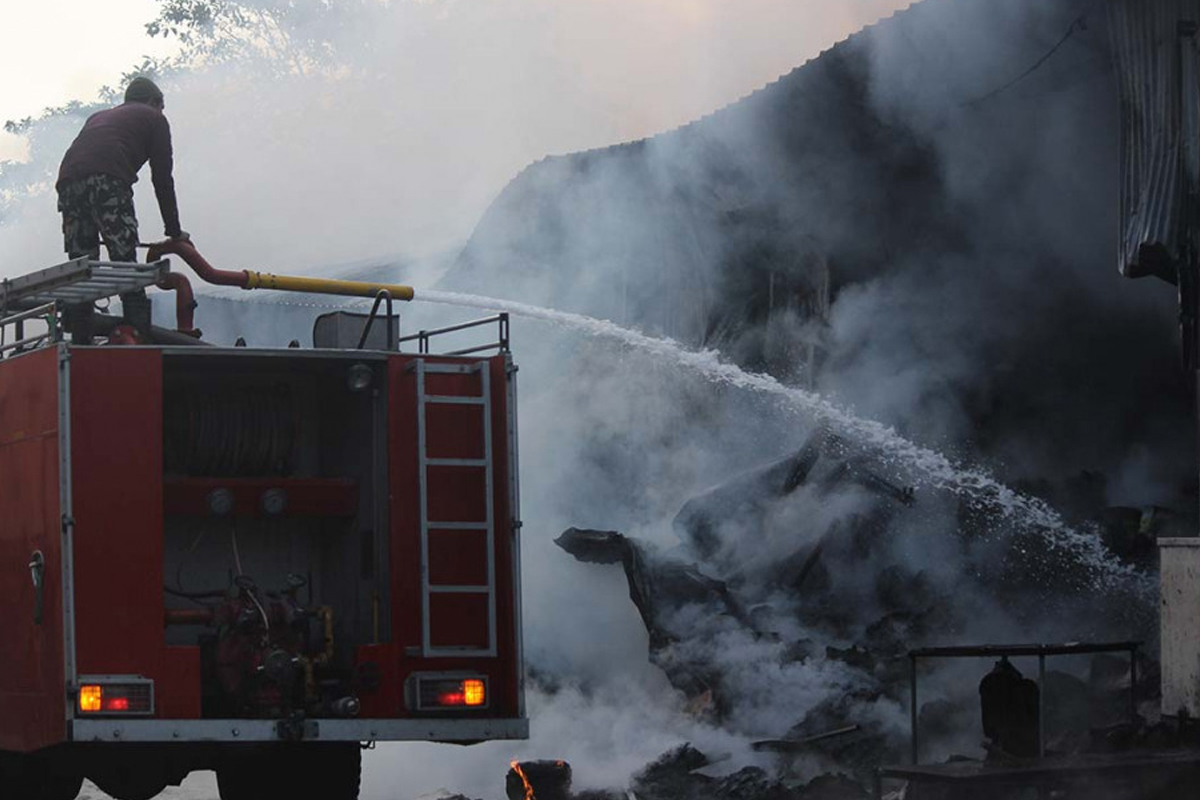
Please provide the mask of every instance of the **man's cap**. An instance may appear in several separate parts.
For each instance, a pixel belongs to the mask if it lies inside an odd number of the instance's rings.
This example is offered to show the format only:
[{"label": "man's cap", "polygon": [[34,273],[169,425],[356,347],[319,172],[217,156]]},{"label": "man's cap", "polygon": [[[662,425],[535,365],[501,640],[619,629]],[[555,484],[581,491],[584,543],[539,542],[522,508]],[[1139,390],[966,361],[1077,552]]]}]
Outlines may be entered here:
[{"label": "man's cap", "polygon": [[125,102],[138,102],[150,104],[163,100],[163,93],[155,83],[146,77],[139,76],[134,78],[127,86],[124,96]]}]

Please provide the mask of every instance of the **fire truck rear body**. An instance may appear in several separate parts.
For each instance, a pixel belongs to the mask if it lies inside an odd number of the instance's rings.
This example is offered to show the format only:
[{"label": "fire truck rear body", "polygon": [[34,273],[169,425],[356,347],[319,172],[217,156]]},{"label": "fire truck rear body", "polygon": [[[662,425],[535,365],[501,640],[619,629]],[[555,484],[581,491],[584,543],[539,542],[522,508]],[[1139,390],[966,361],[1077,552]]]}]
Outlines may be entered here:
[{"label": "fire truck rear body", "polygon": [[25,753],[85,743],[146,744],[424,740],[466,742],[527,736],[522,687],[515,369],[507,348],[507,319],[498,318],[502,334],[493,354],[446,355],[351,348],[263,349],[199,346],[78,346],[46,337],[37,347],[9,348],[0,362],[0,623],[0,752]]}]

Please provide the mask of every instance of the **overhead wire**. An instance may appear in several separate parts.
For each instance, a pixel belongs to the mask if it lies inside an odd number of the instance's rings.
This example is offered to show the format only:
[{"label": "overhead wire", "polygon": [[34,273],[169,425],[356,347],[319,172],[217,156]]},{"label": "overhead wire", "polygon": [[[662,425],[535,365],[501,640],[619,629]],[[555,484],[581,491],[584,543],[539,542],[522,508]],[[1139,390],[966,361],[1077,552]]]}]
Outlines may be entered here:
[{"label": "overhead wire", "polygon": [[1023,81],[1036,72],[1054,57],[1063,46],[1077,33],[1088,29],[1087,18],[1094,6],[1098,4],[1099,0],[1088,0],[1074,17],[1063,36],[1044,54],[1033,63],[1029,68],[1006,83],[985,94],[962,103],[962,107],[973,107],[984,103],[1007,91]]}]

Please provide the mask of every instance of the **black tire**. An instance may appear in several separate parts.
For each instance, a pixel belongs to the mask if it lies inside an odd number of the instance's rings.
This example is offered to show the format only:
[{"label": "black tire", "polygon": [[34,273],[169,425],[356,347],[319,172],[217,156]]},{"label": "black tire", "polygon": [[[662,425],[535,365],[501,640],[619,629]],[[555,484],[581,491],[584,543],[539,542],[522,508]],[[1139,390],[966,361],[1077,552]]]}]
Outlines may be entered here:
[{"label": "black tire", "polygon": [[38,754],[0,753],[0,800],[75,800],[81,790],[83,779],[82,775],[62,758]]},{"label": "black tire", "polygon": [[358,800],[361,772],[361,750],[357,742],[345,743],[303,743],[283,745],[269,749],[229,756],[217,768],[217,780],[221,800],[290,800],[303,797],[319,798],[323,800]]},{"label": "black tire", "polygon": [[358,742],[313,744],[302,746],[299,758],[304,758],[304,768],[298,772],[308,775],[303,787],[315,792],[312,796],[330,800],[358,800],[361,780],[361,749]]},{"label": "black tire", "polygon": [[116,775],[99,775],[89,776],[97,787],[117,800],[150,800],[158,795],[166,788],[167,784],[160,779],[136,774],[118,774]]},{"label": "black tire", "polygon": [[251,759],[238,759],[236,761],[222,764],[216,772],[220,800],[263,800],[267,786],[263,770]]},{"label": "black tire", "polygon": [[32,795],[39,800],[74,800],[81,792],[83,780],[82,775],[68,771],[64,771],[43,780]]},{"label": "black tire", "polygon": [[22,794],[25,788],[23,785],[25,772],[23,767],[26,756],[0,750],[0,800],[17,800]]}]

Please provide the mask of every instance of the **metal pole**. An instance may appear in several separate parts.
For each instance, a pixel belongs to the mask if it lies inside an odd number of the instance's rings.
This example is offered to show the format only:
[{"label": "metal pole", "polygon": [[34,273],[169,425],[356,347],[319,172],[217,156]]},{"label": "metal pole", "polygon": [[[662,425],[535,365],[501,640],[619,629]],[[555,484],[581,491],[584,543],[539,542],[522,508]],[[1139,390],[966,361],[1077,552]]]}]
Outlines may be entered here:
[{"label": "metal pole", "polygon": [[398,349],[396,322],[393,311],[393,302],[391,294],[386,290],[380,290],[385,295],[387,320],[387,350],[394,351]]},{"label": "metal pole", "polygon": [[917,686],[917,656],[910,654],[910,683],[911,695],[910,699],[912,764],[919,764],[918,715],[917,702],[918,697]]},{"label": "metal pole", "polygon": [[1039,675],[1038,686],[1039,690],[1038,701],[1038,750],[1039,758],[1044,758],[1045,754],[1045,699],[1046,691],[1045,668],[1045,654],[1039,654]]},{"label": "metal pole", "polygon": [[1130,648],[1130,721],[1136,724],[1137,716],[1137,664],[1136,657],[1138,647],[1135,645]]},{"label": "metal pole", "polygon": [[391,293],[386,289],[381,289],[376,296],[369,315],[364,327],[356,349],[360,350],[364,348],[373,324],[377,316],[378,310],[381,302],[386,300],[386,312],[388,319],[386,336],[387,340],[386,349],[391,350],[395,349],[395,332],[393,324],[393,310]]}]

